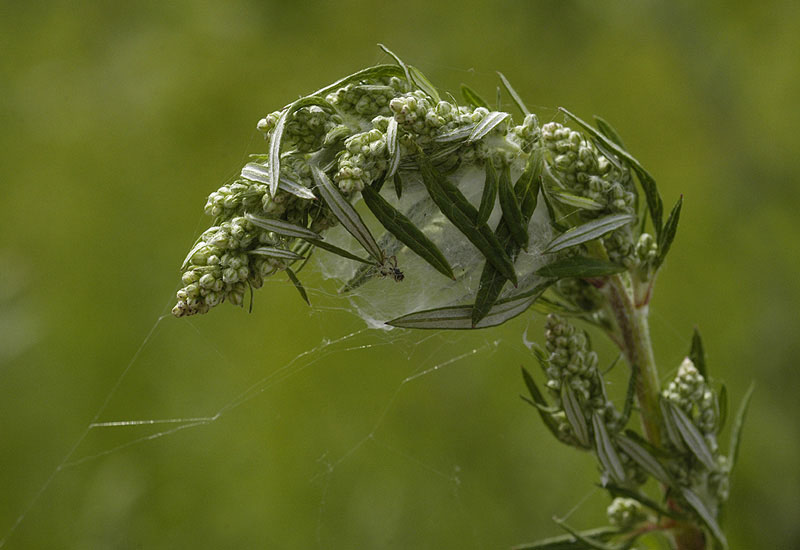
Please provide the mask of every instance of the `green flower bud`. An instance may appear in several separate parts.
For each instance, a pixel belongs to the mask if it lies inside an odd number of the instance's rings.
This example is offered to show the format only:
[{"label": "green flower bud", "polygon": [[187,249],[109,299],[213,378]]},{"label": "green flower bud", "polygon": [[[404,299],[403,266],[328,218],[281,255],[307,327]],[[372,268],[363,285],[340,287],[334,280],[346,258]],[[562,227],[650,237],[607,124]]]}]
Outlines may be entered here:
[{"label": "green flower bud", "polygon": [[619,497],[614,499],[607,509],[607,516],[610,524],[622,530],[626,530],[643,521],[646,520],[646,515],[642,506],[639,502],[633,499]]}]

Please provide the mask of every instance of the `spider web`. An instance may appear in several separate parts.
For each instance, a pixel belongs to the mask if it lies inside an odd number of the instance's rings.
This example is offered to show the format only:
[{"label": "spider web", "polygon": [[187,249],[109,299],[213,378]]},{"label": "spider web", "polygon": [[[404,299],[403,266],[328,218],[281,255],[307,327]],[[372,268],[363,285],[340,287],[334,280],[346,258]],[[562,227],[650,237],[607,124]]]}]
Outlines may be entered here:
[{"label": "spider web", "polygon": [[[259,469],[287,471],[263,483],[291,500],[297,511],[281,511],[280,498],[256,500],[273,507],[276,525],[290,516],[301,517],[309,533],[294,540],[289,533],[263,539],[294,546],[341,547],[412,547],[431,537],[469,547],[495,545],[506,526],[503,506],[494,515],[482,509],[487,493],[497,499],[498,486],[484,488],[486,471],[478,462],[501,452],[508,441],[529,441],[536,417],[514,397],[521,391],[517,365],[531,361],[522,335],[528,315],[495,329],[463,332],[390,330],[381,322],[407,312],[466,301],[474,293],[482,264],[479,253],[466,243],[423,196],[420,185],[409,185],[395,205],[427,229],[462,276],[452,283],[385,235],[380,243],[407,276],[401,283],[367,272],[330,254],[315,254],[316,269],[325,279],[307,287],[314,306],[308,310],[293,301],[291,313],[313,328],[308,335],[325,334],[321,339],[296,334],[278,350],[240,327],[256,324],[231,307],[201,319],[179,320],[160,315],[72,445],[0,538],[0,547],[11,547],[27,523],[47,525],[47,518],[31,518],[57,505],[77,503],[81,494],[97,505],[121,487],[131,507],[119,513],[124,517],[142,497],[136,476],[153,470],[134,466],[142,460],[164,465],[166,478],[183,479],[182,472],[168,470],[176,464],[189,471],[195,461],[243,467],[244,478],[260,479]],[[522,282],[517,292],[536,283],[537,253],[550,238],[541,205],[531,221],[531,234],[539,236],[516,263]],[[256,294],[255,315],[265,319],[270,313],[262,295],[290,293],[290,283],[275,278]],[[458,174],[465,196],[479,202],[482,173],[467,169]],[[294,464],[265,450],[274,442],[297,450]],[[513,462],[517,468],[544,461],[529,447]],[[353,249],[352,239],[341,229],[325,236],[334,244]],[[242,458],[223,460],[205,450],[210,444],[233,446],[226,454]],[[84,506],[85,522],[97,528],[107,514]],[[521,476],[498,470],[490,481],[499,486]],[[162,490],[150,488],[148,495],[168,499],[174,486]],[[108,543],[108,533],[94,533],[87,544]],[[248,427],[257,418],[268,418],[255,424],[269,433],[255,435]],[[89,480],[90,491],[75,487],[76,480]],[[248,484],[240,479],[231,485],[234,493]],[[352,289],[343,297],[336,291],[349,282]],[[494,226],[501,215],[497,206],[489,222]],[[508,544],[524,541],[504,532]],[[129,479],[124,473],[127,467],[140,472]],[[317,413],[297,403],[320,406]],[[221,495],[220,510],[232,495]],[[305,430],[314,435],[310,442],[302,436]],[[325,395],[326,384],[337,394]],[[308,430],[313,423],[326,426]]]}]

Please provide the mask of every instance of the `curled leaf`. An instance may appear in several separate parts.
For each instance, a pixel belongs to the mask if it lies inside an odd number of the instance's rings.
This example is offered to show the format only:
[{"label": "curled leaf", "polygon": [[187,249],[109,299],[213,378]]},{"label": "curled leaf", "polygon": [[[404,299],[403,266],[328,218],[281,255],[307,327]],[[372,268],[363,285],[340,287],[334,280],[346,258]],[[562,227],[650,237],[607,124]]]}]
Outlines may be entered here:
[{"label": "curled leaf", "polygon": [[327,175],[319,167],[311,165],[311,170],[321,196],[329,207],[336,218],[344,227],[364,248],[377,262],[382,262],[383,254],[369,230],[358,213],[353,207],[342,195]]}]

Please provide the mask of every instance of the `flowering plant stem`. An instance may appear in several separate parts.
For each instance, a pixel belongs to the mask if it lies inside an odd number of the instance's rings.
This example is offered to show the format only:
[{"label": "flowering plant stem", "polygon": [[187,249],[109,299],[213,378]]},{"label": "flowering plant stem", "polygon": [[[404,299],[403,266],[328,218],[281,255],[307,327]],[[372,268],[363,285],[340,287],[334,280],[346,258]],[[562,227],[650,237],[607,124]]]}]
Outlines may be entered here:
[{"label": "flowering plant stem", "polygon": [[[285,272],[306,302],[310,302],[298,275],[315,249],[359,265],[342,289],[408,280],[433,281],[424,307],[386,321],[391,326],[418,329],[480,329],[499,325],[535,306],[548,313],[544,345],[532,348],[546,380],[543,392],[525,367],[522,374],[531,398],[526,398],[558,441],[594,455],[600,468],[601,484],[611,496],[607,527],[578,531],[557,519],[566,534],[516,547],[522,549],[627,550],[661,532],[676,550],[701,550],[728,547],[720,524],[750,392],[746,395],[733,423],[728,454],[723,454],[718,441],[727,417],[727,389],[709,376],[699,332],[674,378],[662,389],[647,321],[653,284],[676,235],[683,200],[680,196],[664,222],[662,199],[654,179],[625,147],[614,127],[597,116],[592,125],[564,109],[559,109],[573,128],[554,121],[541,125],[501,74],[502,84],[524,117],[518,125],[499,100],[496,111],[471,88],[462,86],[465,104],[438,91],[421,72],[381,46],[398,64],[374,66],[357,72],[265,116],[258,124],[269,145],[268,153],[253,155],[237,179],[209,196],[205,209],[214,221],[197,239],[182,265],[182,283],[173,312],[178,317],[205,313],[225,301],[242,306],[247,290],[261,288],[266,277]],[[588,333],[572,324],[572,320],[601,328],[620,349],[632,370],[622,408],[610,396]],[[350,236],[357,253],[326,240],[328,230],[339,224]],[[380,233],[375,237],[354,205],[361,198]],[[628,425],[635,402],[643,434]],[[659,503],[648,494],[659,484],[663,498]]]}]

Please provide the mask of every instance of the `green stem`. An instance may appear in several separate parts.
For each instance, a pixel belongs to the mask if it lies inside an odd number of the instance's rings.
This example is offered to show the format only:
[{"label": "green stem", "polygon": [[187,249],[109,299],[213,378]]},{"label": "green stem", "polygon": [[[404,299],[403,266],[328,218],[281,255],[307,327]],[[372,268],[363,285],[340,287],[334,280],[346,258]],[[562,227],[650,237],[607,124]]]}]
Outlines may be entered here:
[{"label": "green stem", "polygon": [[636,393],[643,429],[648,440],[658,447],[661,443],[661,416],[659,404],[660,383],[651,342],[648,319],[648,307],[647,303],[637,305],[632,280],[626,272],[609,278],[608,292],[610,305],[620,333],[622,350],[632,370],[632,375],[636,376]]}]

